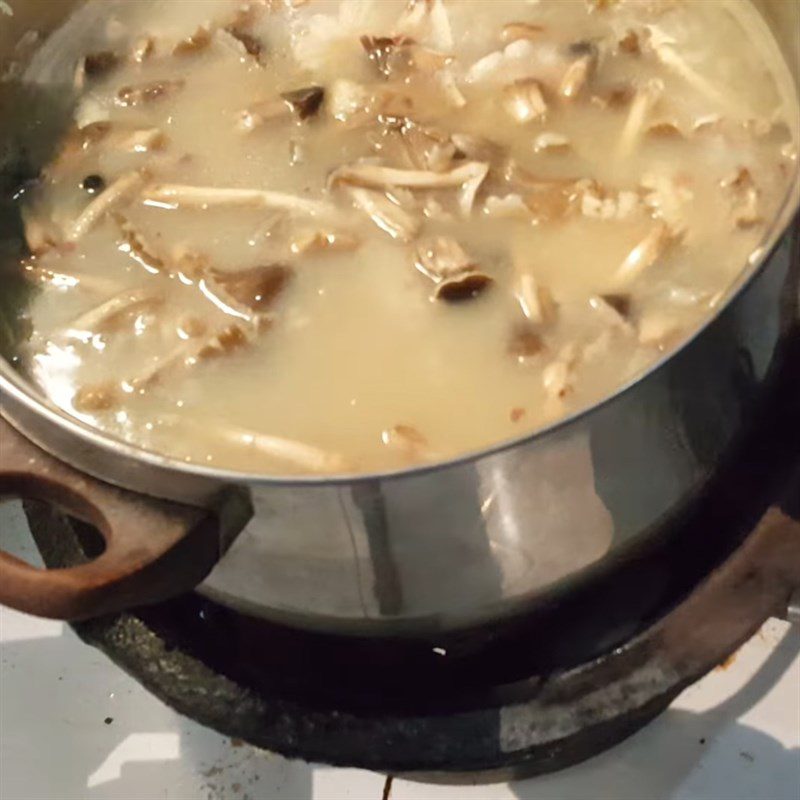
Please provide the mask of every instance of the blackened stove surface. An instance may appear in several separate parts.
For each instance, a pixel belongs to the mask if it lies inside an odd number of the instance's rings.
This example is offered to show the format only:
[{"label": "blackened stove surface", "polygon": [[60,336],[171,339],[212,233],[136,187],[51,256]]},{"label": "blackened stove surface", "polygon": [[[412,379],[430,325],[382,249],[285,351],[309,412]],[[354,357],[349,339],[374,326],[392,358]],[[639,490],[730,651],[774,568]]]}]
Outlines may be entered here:
[{"label": "blackened stove surface", "polygon": [[[559,769],[602,751],[634,732],[666,707],[679,692],[725,658],[783,606],[800,582],[800,537],[789,516],[800,511],[800,450],[797,421],[800,410],[800,343],[797,336],[787,349],[769,395],[755,412],[759,424],[742,440],[707,494],[644,546],[625,550],[570,591],[541,599],[523,615],[432,639],[379,639],[303,632],[239,614],[193,594],[160,605],[76,625],[77,632],[175,709],[224,733],[291,757],[392,772],[419,772],[453,778],[456,774],[481,772],[492,777],[516,777]],[[32,529],[49,567],[81,560],[80,528],[38,505],[27,506]]]}]

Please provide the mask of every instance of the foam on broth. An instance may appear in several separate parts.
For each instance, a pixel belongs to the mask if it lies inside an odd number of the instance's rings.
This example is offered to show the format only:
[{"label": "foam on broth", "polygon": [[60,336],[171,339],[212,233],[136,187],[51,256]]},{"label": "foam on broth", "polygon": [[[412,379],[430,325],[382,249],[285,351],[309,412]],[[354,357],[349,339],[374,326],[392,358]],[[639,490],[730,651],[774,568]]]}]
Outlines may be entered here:
[{"label": "foam on broth", "polygon": [[[782,87],[784,70],[772,41],[753,46],[748,2],[504,0],[291,2],[147,1],[109,3],[103,34],[75,74],[81,90],[75,129],[24,203],[32,256],[23,266],[41,286],[30,311],[34,332],[23,353],[26,367],[56,405],[127,441],[195,463],[280,474],[394,469],[449,457],[529,432],[603,397],[689,335],[710,313],[747,262],[795,174],[797,107]],[[415,181],[452,183],[442,188],[396,186]],[[237,188],[280,195],[231,196]]]}]

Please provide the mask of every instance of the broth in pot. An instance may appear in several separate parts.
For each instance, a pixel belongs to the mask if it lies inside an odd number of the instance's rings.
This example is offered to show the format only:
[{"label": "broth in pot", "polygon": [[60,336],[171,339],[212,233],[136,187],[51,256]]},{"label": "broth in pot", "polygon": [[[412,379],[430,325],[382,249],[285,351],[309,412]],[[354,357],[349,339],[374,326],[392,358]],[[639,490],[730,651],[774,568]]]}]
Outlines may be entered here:
[{"label": "broth in pot", "polygon": [[682,342],[708,318],[749,263],[797,172],[798,106],[777,46],[747,0],[704,2],[668,0],[269,0],[263,2],[139,0],[105,3],[104,26],[74,70],[78,99],[73,127],[36,183],[20,196],[31,256],[20,266],[38,288],[30,310],[32,333],[19,355],[24,368],[55,405],[97,428],[141,447],[194,463],[279,475],[375,472],[440,461],[534,432],[609,395]]}]

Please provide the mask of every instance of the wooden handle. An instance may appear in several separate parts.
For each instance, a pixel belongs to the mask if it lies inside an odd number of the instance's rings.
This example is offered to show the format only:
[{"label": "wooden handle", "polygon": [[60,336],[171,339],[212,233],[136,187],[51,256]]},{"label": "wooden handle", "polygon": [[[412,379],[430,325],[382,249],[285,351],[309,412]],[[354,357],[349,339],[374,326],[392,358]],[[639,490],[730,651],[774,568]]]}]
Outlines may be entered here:
[{"label": "wooden handle", "polygon": [[[0,418],[0,495],[45,501],[94,526],[105,540],[105,549],[96,559],[74,567],[59,569],[38,569],[0,550],[0,603],[30,614],[66,620],[79,620],[166,599],[194,588],[212,569],[233,537],[227,529],[222,536],[221,513],[161,500],[123,490],[94,479],[49,456]],[[249,503],[241,503],[242,495],[236,491],[235,512],[226,507],[225,520],[238,532],[250,516]]]}]

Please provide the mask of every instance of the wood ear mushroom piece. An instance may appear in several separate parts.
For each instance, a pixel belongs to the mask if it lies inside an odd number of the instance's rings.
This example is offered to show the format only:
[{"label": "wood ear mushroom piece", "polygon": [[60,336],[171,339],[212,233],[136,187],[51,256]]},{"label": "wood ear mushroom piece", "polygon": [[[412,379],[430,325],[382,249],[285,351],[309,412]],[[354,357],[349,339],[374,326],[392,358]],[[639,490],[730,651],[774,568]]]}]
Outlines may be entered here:
[{"label": "wood ear mushroom piece", "polygon": [[246,495],[234,489],[222,492],[213,510],[157,499],[111,486],[75,470],[36,447],[0,417],[0,495],[39,500],[51,503],[70,515],[95,526],[105,541],[105,550],[95,559],[67,569],[38,569],[0,550],[0,603],[33,615],[68,620],[80,620],[164,600],[195,588],[211,570],[253,513]]}]

